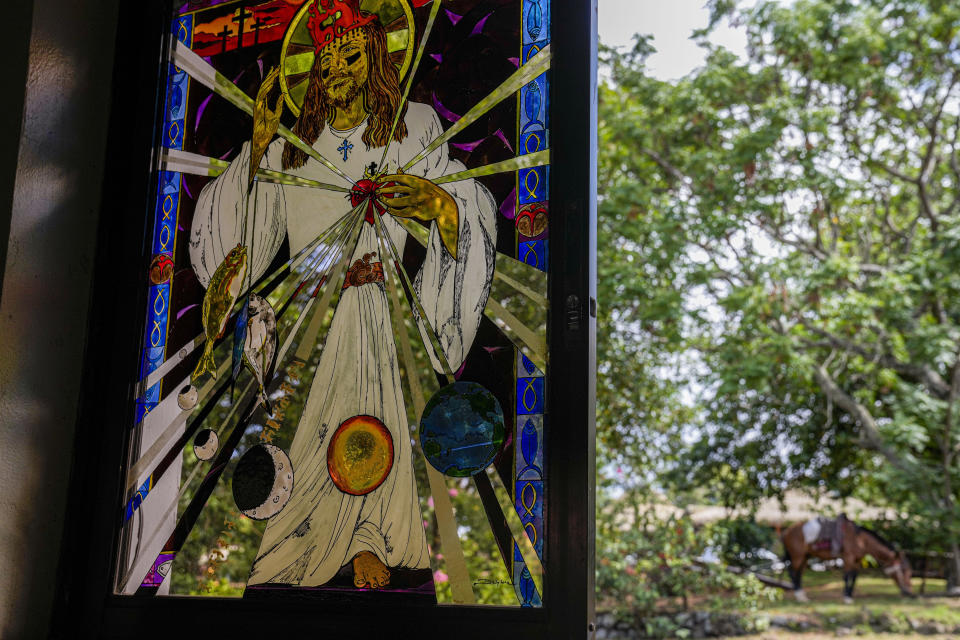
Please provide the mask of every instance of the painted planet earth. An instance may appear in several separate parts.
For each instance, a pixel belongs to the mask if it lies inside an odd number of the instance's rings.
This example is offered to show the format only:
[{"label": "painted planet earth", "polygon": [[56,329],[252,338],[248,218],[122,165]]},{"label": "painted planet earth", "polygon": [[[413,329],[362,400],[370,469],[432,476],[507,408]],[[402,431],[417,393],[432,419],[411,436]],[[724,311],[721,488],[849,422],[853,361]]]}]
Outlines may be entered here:
[{"label": "painted planet earth", "polygon": [[366,415],[358,415],[344,421],[333,435],[327,449],[328,471],[335,485],[343,492],[352,495],[365,495],[380,486],[393,468],[394,452],[392,437],[384,424],[377,418]]},{"label": "painted planet earth", "polygon": [[503,444],[505,431],[503,411],[495,396],[480,384],[460,381],[444,387],[434,394],[425,407],[420,425],[420,441],[425,456],[431,465],[443,474],[454,477],[468,477],[481,471],[491,464]]}]

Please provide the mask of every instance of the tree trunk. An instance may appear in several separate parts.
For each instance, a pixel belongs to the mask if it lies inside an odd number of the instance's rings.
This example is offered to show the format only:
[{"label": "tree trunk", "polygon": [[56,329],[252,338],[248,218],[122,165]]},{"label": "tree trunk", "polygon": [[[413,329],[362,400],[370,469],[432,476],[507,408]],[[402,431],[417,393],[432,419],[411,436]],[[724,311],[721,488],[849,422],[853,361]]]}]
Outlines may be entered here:
[{"label": "tree trunk", "polygon": [[952,591],[958,587],[958,578],[960,578],[960,544],[955,540],[951,542],[951,550],[952,556],[950,564],[950,569],[947,573],[947,590]]}]

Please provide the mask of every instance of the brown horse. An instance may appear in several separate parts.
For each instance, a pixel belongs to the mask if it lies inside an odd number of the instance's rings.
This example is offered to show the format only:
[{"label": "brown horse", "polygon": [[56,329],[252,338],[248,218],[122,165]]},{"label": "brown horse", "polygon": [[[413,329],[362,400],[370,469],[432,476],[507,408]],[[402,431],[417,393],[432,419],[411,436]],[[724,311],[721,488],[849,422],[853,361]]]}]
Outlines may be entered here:
[{"label": "brown horse", "polygon": [[800,602],[808,600],[801,583],[802,573],[809,557],[824,559],[842,558],[844,570],[844,602],[852,603],[853,590],[857,576],[857,569],[865,555],[870,555],[879,563],[885,574],[892,578],[903,595],[911,596],[911,569],[905,554],[896,550],[893,546],[878,535],[855,524],[842,515],[836,521],[837,533],[832,540],[816,540],[822,521],[809,521],[796,523],[785,529],[781,537],[785,548],[795,596]]}]

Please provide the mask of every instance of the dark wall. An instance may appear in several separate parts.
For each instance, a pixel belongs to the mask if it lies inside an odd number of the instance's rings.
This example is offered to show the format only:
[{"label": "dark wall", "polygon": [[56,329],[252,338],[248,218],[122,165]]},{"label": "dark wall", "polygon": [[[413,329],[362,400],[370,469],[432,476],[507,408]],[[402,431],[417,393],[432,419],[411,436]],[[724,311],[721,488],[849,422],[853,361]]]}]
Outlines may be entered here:
[{"label": "dark wall", "polygon": [[[7,253],[7,240],[9,233],[20,136],[22,130],[24,89],[26,79],[33,6],[31,2],[17,2],[5,9],[5,21],[7,28],[4,38],[0,39],[0,59],[5,61],[4,69],[8,90],[0,93],[0,121],[5,124],[0,130],[0,285],[2,285]],[[2,300],[2,286],[0,286],[0,300]]]},{"label": "dark wall", "polygon": [[100,205],[118,0],[19,0],[5,4],[4,79],[0,97],[4,126],[0,128],[0,250],[2,286],[0,297],[0,488],[0,638],[44,637],[48,628],[61,538],[80,381],[96,227]]}]

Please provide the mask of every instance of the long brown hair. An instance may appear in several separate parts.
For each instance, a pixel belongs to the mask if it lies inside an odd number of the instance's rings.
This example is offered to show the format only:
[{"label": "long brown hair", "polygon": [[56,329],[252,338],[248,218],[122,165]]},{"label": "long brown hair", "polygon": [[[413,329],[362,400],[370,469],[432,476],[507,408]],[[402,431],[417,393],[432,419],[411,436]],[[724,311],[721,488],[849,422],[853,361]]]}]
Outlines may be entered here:
[{"label": "long brown hair", "polygon": [[[374,21],[362,28],[367,36],[368,78],[361,91],[364,109],[369,115],[362,139],[368,148],[386,146],[394,116],[399,106],[401,96],[398,70],[390,59],[387,47],[386,33],[379,21]],[[335,107],[328,105],[320,71],[320,57],[318,54],[311,69],[302,111],[292,131],[311,146],[323,131],[325,123],[333,123],[336,113]],[[308,159],[307,153],[288,142],[283,146],[282,165],[285,170],[302,167]],[[399,143],[409,134],[405,122],[406,105],[404,103],[393,138]]]}]

